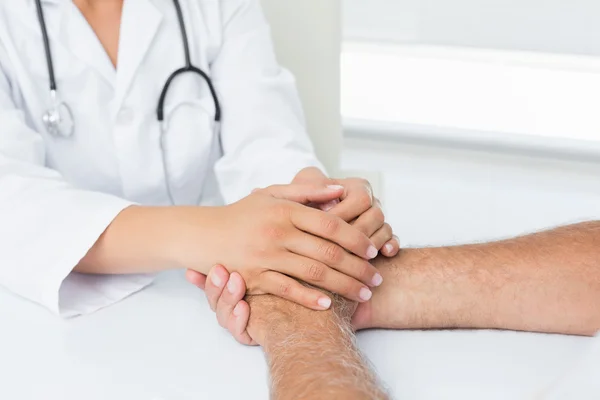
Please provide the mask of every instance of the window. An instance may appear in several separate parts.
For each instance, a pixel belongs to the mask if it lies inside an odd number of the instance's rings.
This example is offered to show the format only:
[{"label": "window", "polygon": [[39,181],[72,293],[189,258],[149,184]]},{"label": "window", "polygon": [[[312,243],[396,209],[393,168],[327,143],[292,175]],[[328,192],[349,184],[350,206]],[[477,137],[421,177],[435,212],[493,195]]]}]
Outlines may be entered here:
[{"label": "window", "polygon": [[597,22],[600,11],[600,2],[591,0],[371,0],[344,0],[345,42],[342,63],[343,112],[347,129],[367,134],[384,130],[387,134],[414,135],[481,140],[519,139],[548,143],[547,139],[562,139],[600,142],[600,26]]},{"label": "window", "polygon": [[600,2],[596,0],[368,0],[342,0],[344,9],[345,37],[350,40],[361,40],[392,41],[403,43],[472,47],[576,54],[600,56],[600,25],[597,20],[600,15]]}]

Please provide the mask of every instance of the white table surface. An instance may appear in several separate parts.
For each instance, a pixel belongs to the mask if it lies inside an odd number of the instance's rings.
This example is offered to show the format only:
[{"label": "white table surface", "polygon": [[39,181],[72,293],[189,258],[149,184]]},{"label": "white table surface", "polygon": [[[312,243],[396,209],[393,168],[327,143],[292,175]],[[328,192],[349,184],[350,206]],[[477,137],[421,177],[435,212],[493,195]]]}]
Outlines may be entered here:
[{"label": "white table surface", "polygon": [[[37,306],[0,290],[0,400],[7,400],[210,400],[229,399],[242,400],[267,399],[267,372],[261,349],[239,346],[216,322],[201,292],[185,282],[181,274],[169,274],[159,278],[154,285],[120,303],[90,316],[64,321]],[[570,221],[600,218],[600,164],[587,165],[516,156],[422,147],[406,144],[395,146],[386,143],[373,149],[362,144],[345,152],[344,170],[382,170],[388,216],[405,245],[427,245],[478,241],[515,235]],[[589,338],[491,331],[399,332],[372,331],[359,333],[359,343],[397,399],[468,400],[527,399],[562,375],[588,350]]]},{"label": "white table surface", "polygon": [[[159,277],[154,285],[118,304],[89,316],[64,321],[33,304],[0,289],[0,399],[20,400],[25,399],[95,400],[268,399],[267,372],[261,349],[239,346],[227,333],[219,328],[201,292],[185,282],[181,273],[169,273]],[[533,393],[552,382],[585,352],[589,339],[548,335],[490,331],[406,332],[369,331],[358,334],[360,345],[397,399],[509,399],[530,398]]]}]

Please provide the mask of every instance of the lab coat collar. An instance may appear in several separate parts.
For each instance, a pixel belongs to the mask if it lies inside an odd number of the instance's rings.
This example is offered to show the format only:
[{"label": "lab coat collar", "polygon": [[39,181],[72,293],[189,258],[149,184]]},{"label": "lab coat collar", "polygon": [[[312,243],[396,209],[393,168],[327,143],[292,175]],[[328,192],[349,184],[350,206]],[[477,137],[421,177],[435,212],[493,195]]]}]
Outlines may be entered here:
[{"label": "lab coat collar", "polygon": [[153,43],[160,26],[163,18],[163,14],[151,0],[124,1],[120,36],[119,51],[117,73],[117,84],[115,100],[113,106],[115,110],[119,109],[136,75],[136,73],[146,56]]},{"label": "lab coat collar", "polygon": [[[117,64],[116,70],[94,32],[85,19],[71,0],[42,0],[42,6],[54,5],[60,7],[60,17],[59,30],[55,36],[65,48],[69,49],[71,53],[96,70],[106,81],[110,86],[116,89],[114,107],[119,108],[128,91],[138,69],[150,48],[159,29],[163,16],[161,10],[150,0],[136,0],[124,2]],[[39,29],[37,19],[29,17],[29,21],[34,24],[33,29]],[[47,21],[51,36],[53,35],[48,16]],[[30,0],[31,6],[35,8],[35,0]]]},{"label": "lab coat collar", "polygon": [[[107,55],[92,29],[71,0],[40,0],[43,9],[49,37],[51,42],[51,46],[58,45],[68,51],[91,67],[98,71],[110,86],[114,88],[116,73]],[[15,7],[20,19],[28,26],[39,34],[40,30],[39,22],[36,16],[36,7],[35,0],[28,0],[28,7]]]},{"label": "lab coat collar", "polygon": [[59,39],[63,45],[75,56],[97,71],[107,82],[112,87],[114,87],[116,74],[115,68],[112,64],[108,55],[93,30],[79,10],[71,1],[59,0],[44,0],[63,3],[62,18]]}]

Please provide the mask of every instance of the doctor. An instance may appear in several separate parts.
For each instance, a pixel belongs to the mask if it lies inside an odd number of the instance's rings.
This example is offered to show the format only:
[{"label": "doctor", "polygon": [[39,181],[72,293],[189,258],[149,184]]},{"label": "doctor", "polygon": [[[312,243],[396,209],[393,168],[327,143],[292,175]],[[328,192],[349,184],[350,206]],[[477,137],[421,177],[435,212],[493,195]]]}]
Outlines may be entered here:
[{"label": "doctor", "polygon": [[362,303],[371,297],[371,288],[380,285],[383,277],[367,262],[381,252],[389,257],[398,252],[398,243],[364,180],[330,180],[325,176],[305,132],[301,108],[292,77],[276,63],[266,23],[257,0],[0,0],[0,285],[65,317],[92,312],[142,289],[152,281],[153,272],[184,267],[204,274],[217,263],[241,274],[250,293],[273,293],[317,310],[329,308],[331,301],[320,292],[301,286],[292,276]]}]

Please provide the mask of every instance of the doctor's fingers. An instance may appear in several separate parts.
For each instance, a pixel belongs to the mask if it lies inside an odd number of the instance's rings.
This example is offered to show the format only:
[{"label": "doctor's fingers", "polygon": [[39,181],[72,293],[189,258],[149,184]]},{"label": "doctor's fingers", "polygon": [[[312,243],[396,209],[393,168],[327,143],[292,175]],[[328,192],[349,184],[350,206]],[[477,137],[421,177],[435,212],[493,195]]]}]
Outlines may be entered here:
[{"label": "doctor's fingers", "polygon": [[[385,216],[380,203],[379,200],[375,199],[373,206],[351,223],[351,225],[369,237],[377,249],[382,249],[373,240],[372,236],[384,226],[385,222]],[[389,239],[391,239],[391,235]]]},{"label": "doctor's fingers", "polygon": [[318,285],[325,277],[327,267],[331,268],[351,278],[353,278],[369,286],[378,286],[381,282],[382,278],[377,269],[368,261],[346,251],[339,245],[315,236],[303,232],[301,233],[291,234],[287,239],[285,244],[286,249],[294,253],[322,263],[321,266],[313,263],[305,274],[297,277],[303,280]]},{"label": "doctor's fingers", "polygon": [[299,205],[295,205],[292,209],[290,215],[291,221],[294,226],[300,230],[327,240],[337,244],[343,248],[356,255],[367,260],[377,257],[378,251],[366,235],[343,220],[336,216],[319,210]]},{"label": "doctor's fingers", "polygon": [[330,308],[332,301],[328,296],[316,289],[310,288],[302,284],[295,279],[278,272],[271,270],[260,273],[260,285],[259,289],[260,293],[274,295],[301,305],[307,308],[317,311],[323,311]]},{"label": "doctor's fingers", "polygon": [[253,191],[253,193],[265,194],[276,198],[290,201],[306,205],[312,203],[325,203],[330,202],[342,196],[344,192],[344,188],[339,185],[330,185],[292,184],[285,185],[274,185],[267,188]]},{"label": "doctor's fingers", "polygon": [[[320,291],[302,285],[297,280],[303,281],[314,286],[342,296],[352,301],[363,302],[367,301],[371,298],[372,292],[368,287],[357,280],[341,273],[316,260],[292,253],[286,253],[273,262],[276,267],[263,272],[258,276],[259,280],[256,288],[262,292],[275,295],[293,301],[306,307],[316,310],[327,309],[330,305],[329,298],[325,298]],[[251,292],[255,291],[253,286]]]},{"label": "doctor's fingers", "polygon": [[386,223],[373,235],[372,234],[371,239],[374,243],[377,248],[383,249],[385,244],[389,241],[393,239],[393,233],[392,229],[390,225]]},{"label": "doctor's fingers", "polygon": [[373,193],[370,183],[367,180],[358,178],[335,181],[344,186],[345,190],[344,194],[341,198],[341,202],[330,210],[330,213],[339,217],[345,221],[351,221],[357,218],[370,209],[374,204],[375,199]]},{"label": "doctor's fingers", "polygon": [[216,311],[218,302],[220,298],[224,292],[224,289],[229,280],[230,276],[228,271],[224,267],[220,265],[215,265],[209,272],[206,282],[205,289],[205,293],[210,306],[212,311]]},{"label": "doctor's fingers", "polygon": [[392,235],[392,239],[386,242],[386,243],[381,250],[381,254],[388,258],[393,257],[394,257],[399,253],[400,249],[400,241],[398,237],[394,235]]}]

